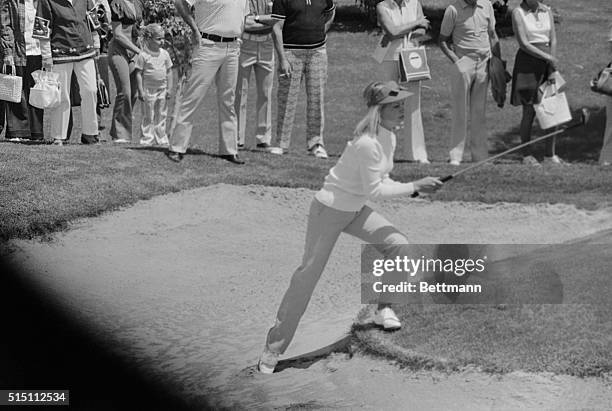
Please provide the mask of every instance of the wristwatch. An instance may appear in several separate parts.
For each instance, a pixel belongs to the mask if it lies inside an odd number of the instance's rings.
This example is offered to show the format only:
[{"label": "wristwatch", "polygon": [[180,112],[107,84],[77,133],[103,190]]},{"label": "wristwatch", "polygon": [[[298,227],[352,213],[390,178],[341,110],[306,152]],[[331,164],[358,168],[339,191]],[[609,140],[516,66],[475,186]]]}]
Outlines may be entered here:
[{"label": "wristwatch", "polygon": [[255,15],[254,20],[256,23],[260,23],[259,16],[257,15]]}]

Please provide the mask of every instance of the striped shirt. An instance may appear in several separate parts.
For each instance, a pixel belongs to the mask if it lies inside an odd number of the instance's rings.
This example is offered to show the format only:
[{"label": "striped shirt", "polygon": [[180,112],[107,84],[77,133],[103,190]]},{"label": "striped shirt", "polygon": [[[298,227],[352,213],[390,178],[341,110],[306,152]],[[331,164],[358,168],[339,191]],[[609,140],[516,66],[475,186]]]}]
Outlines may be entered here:
[{"label": "striped shirt", "polygon": [[285,49],[313,49],[324,46],[326,41],[325,23],[331,18],[331,14],[335,9],[335,5],[332,0],[275,0],[273,4],[273,13],[285,16],[285,20],[283,24],[283,41]]},{"label": "striped shirt", "polygon": [[249,0],[186,0],[190,5],[194,7],[194,15],[197,26],[200,32],[225,37],[241,37],[244,27],[245,16],[250,15]]}]

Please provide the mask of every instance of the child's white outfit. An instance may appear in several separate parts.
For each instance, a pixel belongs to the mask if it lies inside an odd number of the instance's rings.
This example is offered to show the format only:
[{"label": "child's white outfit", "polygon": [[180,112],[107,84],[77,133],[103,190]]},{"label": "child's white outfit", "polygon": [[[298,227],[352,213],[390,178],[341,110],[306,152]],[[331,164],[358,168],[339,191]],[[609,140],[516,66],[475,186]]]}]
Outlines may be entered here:
[{"label": "child's white outfit", "polygon": [[142,71],[143,86],[144,92],[142,106],[143,115],[140,129],[141,131],[140,144],[146,145],[150,145],[154,143],[162,145],[168,145],[169,141],[166,133],[167,103],[166,95],[167,91],[167,70],[171,68],[173,64],[169,54],[166,50],[160,48],[159,53],[153,53],[144,47],[142,51],[137,57],[135,63],[135,68]]}]

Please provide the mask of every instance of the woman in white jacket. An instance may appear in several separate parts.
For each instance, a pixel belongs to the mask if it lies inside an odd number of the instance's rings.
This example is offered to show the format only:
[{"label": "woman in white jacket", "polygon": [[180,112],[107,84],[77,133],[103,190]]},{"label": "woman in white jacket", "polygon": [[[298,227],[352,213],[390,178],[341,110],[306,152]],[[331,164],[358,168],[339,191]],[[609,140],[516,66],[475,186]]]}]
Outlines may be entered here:
[{"label": "woman in white jacket", "polygon": [[[350,234],[376,246],[379,252],[389,259],[408,253],[408,239],[388,221],[365,203],[369,200],[405,196],[409,196],[415,192],[433,193],[443,184],[436,178],[428,177],[409,183],[404,183],[392,180],[389,175],[393,167],[393,159],[396,142],[394,131],[401,127],[405,116],[404,100],[412,94],[400,88],[395,81],[371,83],[363,92],[369,112],[357,125],[353,138],[347,145],[337,164],[328,172],[322,189],[316,193],[309,212],[304,255],[302,263],[294,273],[277,313],[276,322],[268,334],[265,348],[258,364],[260,372],[268,374],[273,372],[280,354],[284,353],[293,337],[299,321],[307,306],[315,286],[323,271],[339,235],[343,232]],[[388,331],[401,328],[401,323],[388,304],[379,304],[374,322]]]}]

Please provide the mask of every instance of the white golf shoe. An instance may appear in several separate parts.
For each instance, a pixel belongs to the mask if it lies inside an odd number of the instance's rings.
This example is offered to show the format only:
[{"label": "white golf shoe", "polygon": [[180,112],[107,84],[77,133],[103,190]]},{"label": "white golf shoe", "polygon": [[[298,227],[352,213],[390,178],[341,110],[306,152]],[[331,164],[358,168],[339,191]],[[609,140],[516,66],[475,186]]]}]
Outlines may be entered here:
[{"label": "white golf shoe", "polygon": [[263,374],[272,374],[278,362],[279,354],[271,352],[266,348],[261,355],[258,364],[258,370]]},{"label": "white golf shoe", "polygon": [[394,311],[390,307],[386,307],[381,310],[379,310],[375,313],[374,322],[377,325],[382,326],[384,330],[396,330],[401,328],[401,323]]}]

